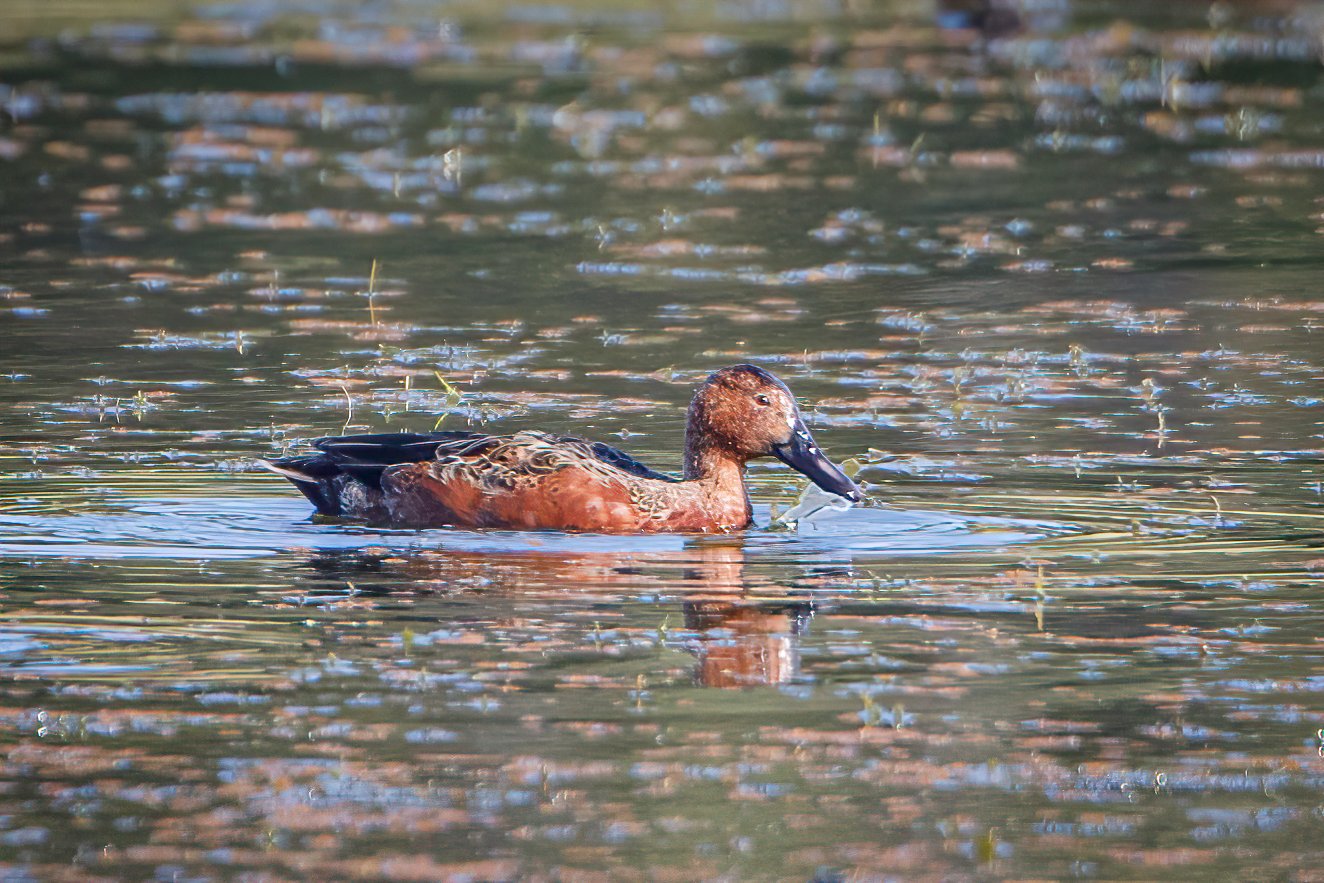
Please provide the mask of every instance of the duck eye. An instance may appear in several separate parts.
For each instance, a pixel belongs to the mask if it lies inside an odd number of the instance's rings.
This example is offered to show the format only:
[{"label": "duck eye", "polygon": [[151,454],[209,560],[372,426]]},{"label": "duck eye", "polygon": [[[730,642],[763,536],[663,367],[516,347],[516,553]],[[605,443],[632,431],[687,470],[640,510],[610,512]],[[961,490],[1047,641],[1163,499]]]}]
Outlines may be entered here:
[{"label": "duck eye", "polygon": [[763,394],[759,394],[754,397],[757,403],[762,406],[769,406],[771,403],[770,399],[767,395]]}]

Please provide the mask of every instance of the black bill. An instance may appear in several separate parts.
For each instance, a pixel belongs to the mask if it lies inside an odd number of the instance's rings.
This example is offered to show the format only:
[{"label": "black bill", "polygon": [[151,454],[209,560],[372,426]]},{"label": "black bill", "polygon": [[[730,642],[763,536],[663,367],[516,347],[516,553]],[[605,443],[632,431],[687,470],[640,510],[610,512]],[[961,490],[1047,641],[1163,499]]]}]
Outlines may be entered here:
[{"label": "black bill", "polygon": [[822,453],[801,420],[797,419],[789,442],[773,447],[773,455],[789,466],[805,475],[819,487],[826,491],[843,497],[852,502],[859,502],[862,498],[854,482]]}]

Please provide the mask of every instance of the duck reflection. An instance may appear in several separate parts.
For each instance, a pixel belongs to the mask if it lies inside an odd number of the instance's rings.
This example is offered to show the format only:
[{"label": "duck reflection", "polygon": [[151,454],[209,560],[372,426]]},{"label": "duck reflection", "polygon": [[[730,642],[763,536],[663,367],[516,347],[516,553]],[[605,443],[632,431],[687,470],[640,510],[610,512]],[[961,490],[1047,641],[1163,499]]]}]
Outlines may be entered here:
[{"label": "duck reflection", "polygon": [[726,688],[780,684],[792,681],[799,674],[799,651],[797,638],[805,631],[813,615],[812,605],[804,602],[780,604],[743,604],[726,601],[685,601],[683,605],[686,628],[700,635],[694,650],[698,658],[696,681],[704,686]]},{"label": "duck reflection", "polygon": [[643,593],[678,598],[688,639],[681,643],[696,659],[695,682],[706,687],[729,688],[784,684],[799,675],[799,637],[805,634],[816,609],[812,601],[786,597],[810,589],[823,578],[810,572],[788,586],[760,576],[748,563],[742,541],[736,538],[702,538],[666,552],[557,554],[539,551],[496,553],[434,551],[397,554],[364,551],[318,555],[305,565],[323,579],[353,582],[360,595],[398,595],[402,590],[466,594],[480,590],[493,601],[537,593],[597,602],[603,595],[638,597]]},{"label": "duck reflection", "polygon": [[1020,29],[1023,23],[1020,11],[1011,0],[938,0],[934,11],[934,19],[940,28],[961,31],[971,31],[989,38],[1009,35]]}]

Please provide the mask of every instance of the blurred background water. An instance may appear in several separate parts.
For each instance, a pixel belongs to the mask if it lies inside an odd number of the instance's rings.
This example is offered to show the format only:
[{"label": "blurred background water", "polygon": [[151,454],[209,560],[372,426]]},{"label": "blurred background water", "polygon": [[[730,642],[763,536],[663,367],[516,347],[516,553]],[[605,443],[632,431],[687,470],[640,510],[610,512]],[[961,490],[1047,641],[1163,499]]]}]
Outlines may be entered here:
[{"label": "blurred background water", "polygon": [[[959,879],[1050,877],[1315,880],[1324,858],[1324,674],[1321,337],[1324,320],[1324,4],[1305,2],[633,2],[9,2],[0,12],[0,864],[6,879]],[[542,429],[604,439],[660,469],[678,468],[685,403],[708,371],[739,360],[763,364],[786,378],[830,454],[857,461],[869,503],[774,530],[804,483],[777,463],[751,469],[759,526],[728,538],[385,531],[312,521],[304,500],[252,462],[342,430]]]}]

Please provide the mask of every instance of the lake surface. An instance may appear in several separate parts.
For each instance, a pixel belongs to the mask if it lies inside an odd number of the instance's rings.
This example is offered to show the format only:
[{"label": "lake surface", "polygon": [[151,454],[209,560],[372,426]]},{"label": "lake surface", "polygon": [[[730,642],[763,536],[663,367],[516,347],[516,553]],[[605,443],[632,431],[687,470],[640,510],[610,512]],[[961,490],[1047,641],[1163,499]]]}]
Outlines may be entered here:
[{"label": "lake surface", "polygon": [[[7,879],[800,880],[1059,878],[1317,880],[1324,853],[1324,23],[1319,5],[1026,1],[1019,16],[976,19],[948,4],[723,2],[708,8],[635,4],[147,3],[34,5],[0,9],[0,870]],[[685,404],[708,371],[746,360],[786,378],[826,451],[857,462],[867,504],[774,526],[802,493],[803,479],[771,461],[751,468],[759,526],[735,536],[615,537],[512,532],[390,531],[312,520],[304,499],[253,463],[340,431],[536,428],[603,439],[662,469],[678,469]]]}]

